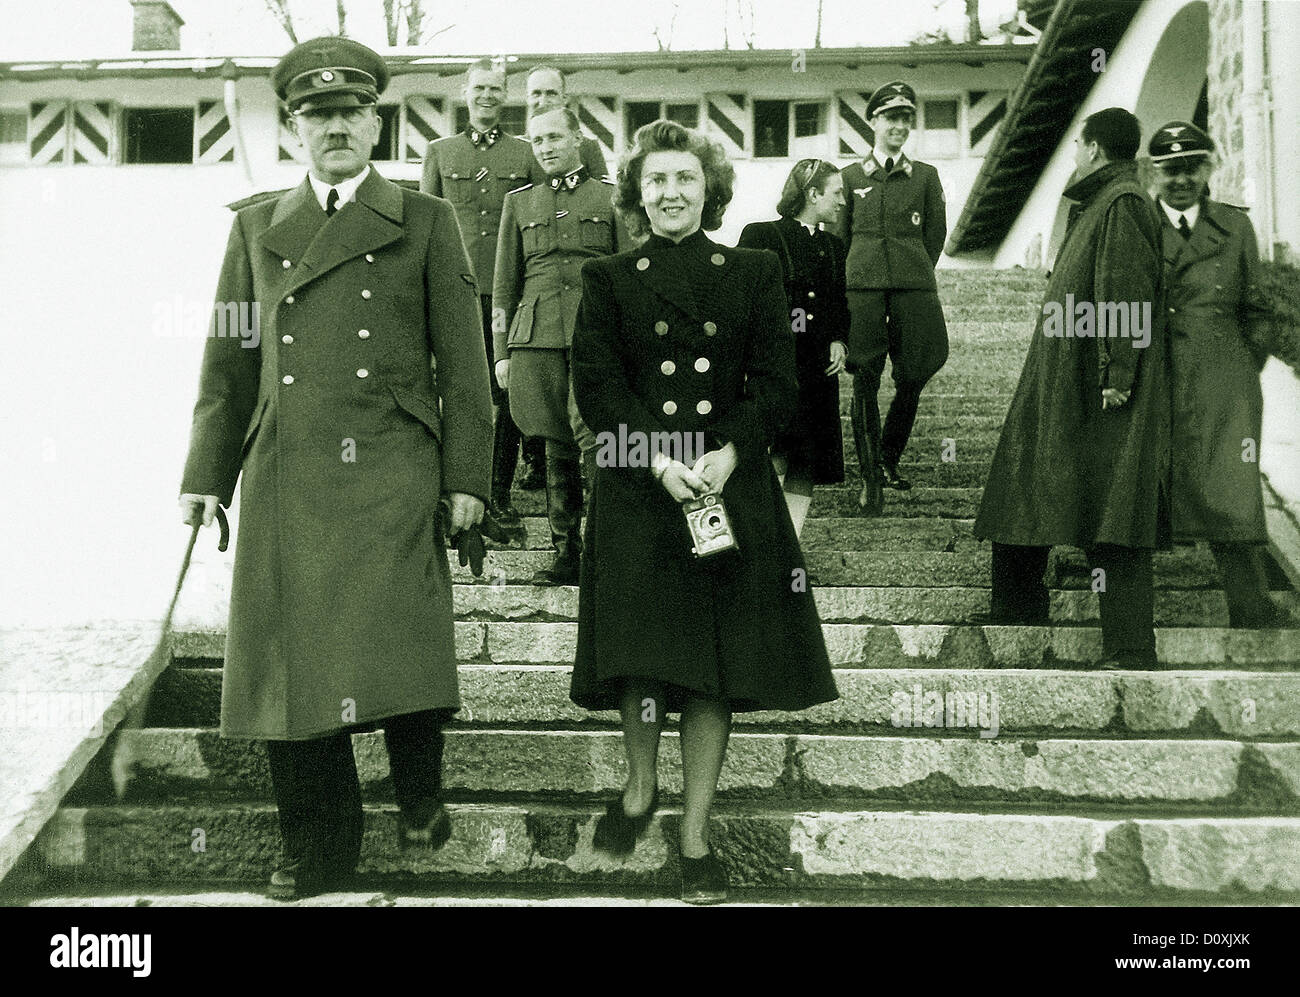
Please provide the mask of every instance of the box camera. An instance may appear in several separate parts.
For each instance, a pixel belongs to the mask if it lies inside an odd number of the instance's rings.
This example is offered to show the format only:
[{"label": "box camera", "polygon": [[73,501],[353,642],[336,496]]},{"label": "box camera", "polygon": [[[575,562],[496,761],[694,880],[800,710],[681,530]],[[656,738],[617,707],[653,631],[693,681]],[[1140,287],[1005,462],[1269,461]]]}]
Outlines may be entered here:
[{"label": "box camera", "polygon": [[738,544],[733,534],[726,508],[719,494],[709,493],[697,499],[685,502],[682,507],[693,543],[692,552],[697,559],[729,550],[738,550]]}]

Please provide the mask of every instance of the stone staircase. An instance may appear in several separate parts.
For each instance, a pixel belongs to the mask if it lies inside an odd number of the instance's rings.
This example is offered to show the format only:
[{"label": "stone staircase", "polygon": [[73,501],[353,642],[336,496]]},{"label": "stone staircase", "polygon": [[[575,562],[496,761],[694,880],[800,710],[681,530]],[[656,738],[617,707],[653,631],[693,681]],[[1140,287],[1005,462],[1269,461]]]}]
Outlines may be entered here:
[{"label": "stone staircase", "polygon": [[[1096,604],[1079,551],[1053,551],[1052,628],[980,627],[971,621],[988,608],[989,548],[969,533],[999,428],[1020,369],[1043,278],[1037,273],[966,271],[940,275],[952,341],[952,358],[927,390],[903,470],[914,490],[888,493],[884,519],[856,517],[856,467],[844,418],[850,483],[817,490],[803,541],[842,698],[802,713],[738,715],[715,815],[715,843],[741,900],[776,903],[1289,903],[1300,896],[1300,631],[1232,631],[1209,551],[1188,546],[1156,557],[1159,672],[1103,673],[1081,669],[1101,651]],[[674,896],[681,776],[675,742],[662,751],[661,781],[670,801],[630,860],[615,862],[590,849],[595,817],[623,782],[624,764],[616,715],[582,712],[566,698],[576,630],[577,589],[531,587],[525,580],[549,558],[541,492],[516,494],[528,527],[527,549],[492,551],[483,581],[455,565],[458,652],[465,710],[448,734],[446,777],[455,833],[443,850],[418,861],[403,859],[394,848],[395,811],[381,734],[354,739],[368,815],[361,870],[370,892],[326,898],[325,903],[543,903],[575,897],[596,903],[641,903]],[[253,902],[278,852],[278,831],[262,746],[217,737],[224,606],[209,621],[183,627],[148,704],[111,739],[0,889],[13,903]],[[1297,604],[1280,570],[1274,597]]]}]

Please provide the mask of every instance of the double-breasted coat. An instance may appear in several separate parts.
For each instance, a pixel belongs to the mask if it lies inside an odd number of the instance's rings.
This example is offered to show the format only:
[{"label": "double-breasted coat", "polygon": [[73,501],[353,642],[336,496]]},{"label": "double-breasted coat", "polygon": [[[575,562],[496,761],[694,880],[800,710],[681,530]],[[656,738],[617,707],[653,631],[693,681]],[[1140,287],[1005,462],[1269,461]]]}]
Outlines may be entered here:
[{"label": "double-breasted coat", "polygon": [[[910,306],[923,312],[906,322],[906,328],[891,354],[895,379],[924,383],[945,364],[950,349],[934,272],[946,239],[946,203],[937,168],[901,154],[890,171],[872,155],[841,170],[845,203],[834,231],[846,245],[846,288],[851,297],[857,292],[906,291],[927,292],[925,300],[909,295]],[[882,322],[854,322],[848,346],[848,360],[851,370],[885,353],[889,346],[887,330]]]},{"label": "double-breasted coat", "polygon": [[[570,377],[567,352],[571,344],[582,292],[581,266],[586,260],[615,253],[629,243],[612,205],[613,182],[578,173],[579,182],[571,189],[562,182],[526,185],[506,195],[498,240],[493,292],[494,357],[512,357],[510,402],[512,417],[525,435],[564,440],[572,437],[568,406]],[[537,356],[536,351],[559,352],[556,356]]]},{"label": "double-breasted coat", "polygon": [[679,709],[684,690],[727,700],[734,710],[801,709],[837,696],[804,562],[768,452],[773,437],[793,415],[797,396],[793,345],[777,261],[771,253],[719,246],[698,230],[677,244],[654,234],[636,250],[586,262],[582,268],[583,295],[572,347],[574,390],[582,417],[598,436],[650,439],[652,433],[702,433],[706,450],[734,443],[739,463],[721,491],[740,549],[696,561],[682,509],[645,464],[598,458],[581,569],[578,638],[571,697],[591,710],[617,707],[623,678],[636,676],[668,683],[670,709]]},{"label": "double-breasted coat", "polygon": [[217,302],[251,302],[260,309],[260,341],[212,336],[206,343],[182,492],[217,495],[226,506],[242,473],[241,504],[222,691],[221,732],[228,737],[295,740],[321,736],[348,726],[424,709],[458,707],[450,577],[443,541],[435,535],[434,516],[441,492],[487,496],[493,424],[477,288],[448,202],[397,187],[372,169],[353,199],[328,218],[306,179],[291,192],[240,210],[232,227],[216,295]]},{"label": "double-breasted coat", "polygon": [[1172,487],[1173,528],[1175,539],[1204,539],[1212,541],[1265,542],[1267,538],[1258,463],[1263,399],[1258,375],[1264,359],[1270,313],[1258,297],[1259,255],[1253,226],[1243,210],[1205,198],[1189,239],[1185,241],[1162,210],[1161,229],[1166,275],[1173,406]]},{"label": "double-breasted coat", "polygon": [[[1076,203],[1037,315],[1025,363],[1000,435],[974,529],[975,536],[1007,544],[1035,546],[1108,544],[1149,549],[1169,546],[1170,404],[1161,235],[1155,207],[1138,182],[1136,163],[1110,163],[1070,186],[1064,194]],[[1106,302],[1149,311],[1149,344],[1143,338],[1047,335],[1054,328],[1044,320],[1056,315],[1074,332],[1075,321]],[[1104,387],[1132,393],[1124,405],[1103,410],[1101,391]]]},{"label": "double-breasted coat", "polygon": [[787,313],[794,336],[799,397],[794,420],[775,439],[772,452],[784,455],[801,454],[811,469],[813,484],[830,484],[844,481],[843,444],[839,402],[839,377],[826,374],[832,342],[848,343],[849,313],[845,290],[845,251],[843,243],[832,233],[819,229],[812,232],[794,218],[782,217],[775,220],[748,224],[742,231],[737,246],[775,251],[781,264],[787,299]]}]

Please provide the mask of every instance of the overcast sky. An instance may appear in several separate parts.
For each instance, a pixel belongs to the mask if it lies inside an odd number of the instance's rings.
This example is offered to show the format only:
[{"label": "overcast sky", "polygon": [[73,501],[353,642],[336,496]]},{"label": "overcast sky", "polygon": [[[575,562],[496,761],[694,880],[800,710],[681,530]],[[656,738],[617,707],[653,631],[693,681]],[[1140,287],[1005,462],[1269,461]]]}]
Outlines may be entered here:
[{"label": "overcast sky", "polygon": [[[756,48],[786,48],[812,45],[818,0],[510,0],[429,0],[434,27],[449,27],[422,47],[438,54],[646,50],[655,48],[654,27],[666,35],[674,7],[677,11],[672,48],[723,48],[724,10],[728,10],[732,48],[744,48],[739,8],[752,9]],[[130,51],[132,12],[129,0],[0,0],[0,60],[118,56]],[[963,0],[824,0],[822,42],[826,46],[876,46],[904,44],[920,33],[946,25],[954,39],[963,37]],[[288,48],[288,38],[267,12],[264,0],[171,0],[183,20],[182,51],[193,54],[233,55],[278,54]],[[335,0],[290,0],[300,39],[336,32]],[[350,36],[377,47],[385,45],[381,0],[347,0]],[[986,33],[1015,15],[1016,0],[981,0],[981,17]]]}]

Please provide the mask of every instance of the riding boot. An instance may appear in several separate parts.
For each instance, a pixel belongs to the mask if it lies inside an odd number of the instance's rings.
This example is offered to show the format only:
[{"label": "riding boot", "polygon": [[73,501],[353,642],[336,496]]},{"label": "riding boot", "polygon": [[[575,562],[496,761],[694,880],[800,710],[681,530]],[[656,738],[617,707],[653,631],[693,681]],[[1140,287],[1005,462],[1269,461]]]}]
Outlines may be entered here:
[{"label": "riding boot", "polygon": [[552,565],[535,573],[532,579],[532,584],[549,585],[574,585],[578,583],[580,557],[582,548],[581,525],[583,493],[579,457],[572,451],[548,440],[546,448],[546,483],[547,515],[556,552]]},{"label": "riding boot", "polygon": [[498,412],[494,436],[493,460],[489,511],[498,522],[509,523],[518,522],[520,517],[511,500],[511,488],[517,461],[517,442],[512,432],[513,422],[508,411]]}]

